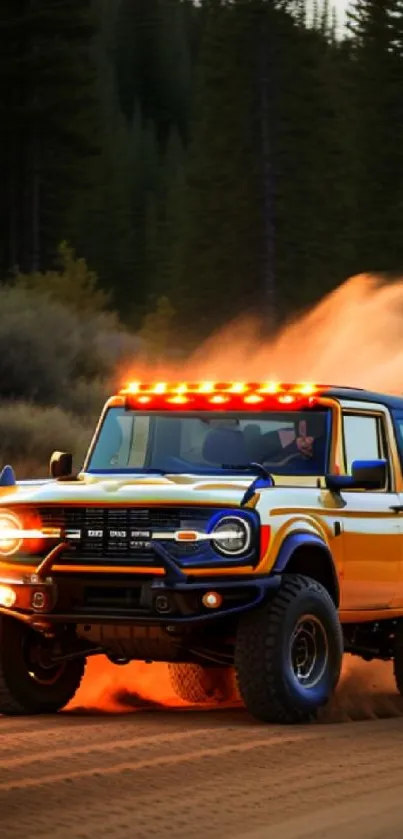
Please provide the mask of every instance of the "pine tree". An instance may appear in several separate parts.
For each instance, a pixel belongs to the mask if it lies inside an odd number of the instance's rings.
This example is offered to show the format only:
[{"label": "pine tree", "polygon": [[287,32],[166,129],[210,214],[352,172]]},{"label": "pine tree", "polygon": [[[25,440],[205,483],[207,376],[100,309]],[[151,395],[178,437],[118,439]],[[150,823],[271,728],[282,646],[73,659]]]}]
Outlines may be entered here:
[{"label": "pine tree", "polygon": [[145,120],[155,124],[159,142],[164,145],[168,138],[172,125],[178,127],[184,138],[187,134],[190,99],[191,63],[187,33],[187,4],[181,0],[119,0],[117,22],[116,62],[119,96],[122,110],[129,122],[133,119],[135,102],[139,102]]},{"label": "pine tree", "polygon": [[[112,6],[108,0],[95,0],[98,29],[94,51],[98,80],[97,91],[101,130],[99,134],[101,153],[91,168],[92,189],[88,191],[87,200],[74,210],[75,230],[73,241],[80,251],[86,254],[106,288],[113,289],[115,301],[124,318],[136,327],[145,313],[150,295],[165,292],[159,280],[159,273],[166,247],[163,225],[166,214],[167,186],[165,182],[165,164],[169,154],[170,136],[176,132],[183,139],[187,133],[188,88],[190,76],[187,65],[186,6],[173,0],[123,0]],[[173,60],[173,50],[184,59],[175,67]],[[161,42],[164,32],[167,43]]]},{"label": "pine tree", "polygon": [[65,224],[66,210],[76,191],[80,190],[85,167],[82,162],[96,152],[93,103],[93,75],[89,54],[89,44],[93,32],[89,0],[5,0],[0,11],[0,121],[2,128],[0,143],[0,168],[2,187],[2,199],[0,209],[0,227],[3,232],[0,255],[0,269],[3,275],[16,264],[24,271],[41,269],[50,261],[59,241],[66,236]]},{"label": "pine tree", "polygon": [[161,157],[157,191],[154,200],[154,213],[155,235],[152,246],[148,245],[149,259],[149,269],[148,276],[152,293],[171,295],[175,292],[175,285],[179,269],[183,247],[182,234],[186,224],[186,173],[185,168],[186,150],[179,131],[174,127],[167,142],[165,154]]},{"label": "pine tree", "polygon": [[259,45],[259,30],[255,4],[240,2],[228,4],[219,0],[206,0],[203,4],[203,36],[200,48],[192,141],[187,168],[186,217],[183,246],[179,251],[179,274],[174,305],[194,338],[194,323],[196,318],[198,335],[208,334],[212,328],[242,311],[248,311],[262,295],[263,199],[261,182],[262,166],[260,152],[259,95],[257,52]]},{"label": "pine tree", "polygon": [[274,193],[275,263],[278,290],[277,301],[280,315],[287,315],[313,301],[344,279],[354,262],[354,249],[350,227],[353,199],[351,193],[350,171],[351,139],[347,129],[348,99],[344,81],[344,54],[339,44],[334,44],[324,31],[324,21],[318,20],[316,27],[301,26],[296,18],[280,8],[273,17],[268,45],[272,55],[272,144]]},{"label": "pine tree", "polygon": [[401,270],[403,263],[403,243],[401,233],[401,220],[403,185],[403,105],[402,88],[403,66],[402,44],[403,6],[401,0],[355,0],[349,11],[348,20],[353,55],[352,72],[355,87],[356,141],[359,152],[359,168],[357,178],[357,203],[356,207],[358,250],[361,270],[378,271],[392,271]]},{"label": "pine tree", "polygon": [[115,40],[114,35],[116,11],[108,0],[94,0],[94,18],[96,29],[92,44],[93,63],[96,69],[96,83],[94,87],[96,98],[99,152],[88,164],[86,175],[87,188],[85,194],[78,194],[70,209],[68,224],[69,238],[79,253],[84,254],[97,273],[104,288],[113,292],[114,301],[122,308],[122,298],[128,304],[127,293],[134,280],[134,236],[131,201],[132,137],[129,127],[120,110],[118,99],[114,63]]}]

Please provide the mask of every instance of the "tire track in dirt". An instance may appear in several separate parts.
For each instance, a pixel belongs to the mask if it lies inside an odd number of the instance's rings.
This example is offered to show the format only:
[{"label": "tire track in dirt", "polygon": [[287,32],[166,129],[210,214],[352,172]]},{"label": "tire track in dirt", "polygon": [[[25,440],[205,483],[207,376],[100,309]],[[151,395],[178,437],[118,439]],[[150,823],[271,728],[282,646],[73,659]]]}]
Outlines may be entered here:
[{"label": "tire track in dirt", "polygon": [[[22,781],[9,779],[13,769],[25,771],[37,763],[50,765],[54,763],[59,766],[63,759],[84,758],[86,765],[91,760],[97,767],[101,756],[104,762],[103,767],[96,770],[100,774],[116,771],[117,767],[124,766],[136,768],[137,764],[121,762],[116,764],[116,758],[133,758],[133,753],[151,755],[150,759],[146,758],[139,762],[147,764],[148,760],[154,761],[171,762],[182,760],[188,746],[185,741],[198,739],[203,742],[203,754],[220,755],[232,750],[243,751],[262,745],[267,747],[276,744],[283,746],[289,743],[301,742],[312,737],[307,731],[292,735],[280,733],[262,738],[258,736],[259,729],[252,734],[250,741],[239,743],[238,732],[227,729],[226,745],[217,746],[217,730],[213,728],[192,728],[187,731],[165,732],[151,736],[141,736],[131,739],[108,740],[108,744],[98,743],[73,745],[70,739],[70,745],[62,748],[55,748],[47,752],[42,751],[39,758],[37,752],[25,755],[2,758],[0,766],[0,790],[6,788],[23,784],[34,785],[38,783],[38,776],[26,776]],[[52,774],[48,777],[39,776],[41,784],[55,781],[56,776]],[[153,755],[156,751],[160,752],[168,746],[169,754],[158,758]],[[69,778],[79,774],[81,770],[69,774]],[[94,770],[82,769],[84,775]],[[188,755],[194,755],[193,749]],[[61,779],[68,777],[63,775]]]},{"label": "tire track in dirt", "polygon": [[[319,839],[322,811],[328,835],[332,818],[337,826],[343,804],[356,824],[355,839],[359,839],[356,804],[370,792],[379,804],[379,819],[390,820],[390,810],[381,802],[403,785],[403,722],[400,718],[342,725],[327,724],[288,728],[260,726],[241,711],[206,711],[138,712],[129,717],[60,715],[52,718],[18,720],[18,730],[13,729],[14,720],[0,719],[0,792],[1,836],[5,839],[20,839],[21,835],[43,839],[127,839],[144,837],[190,839],[243,837],[256,830],[255,839],[283,836],[289,839],[313,839],[309,833],[295,832],[312,823]],[[367,825],[365,839],[402,839],[403,819],[396,826],[396,834],[384,833],[376,813]]]},{"label": "tire track in dirt", "polygon": [[[58,716],[38,718],[0,718],[0,834],[3,839],[21,839],[21,834],[38,839],[137,839],[144,837],[188,839],[250,839],[322,839],[324,825],[327,839],[349,838],[349,825],[355,825],[351,839],[402,839],[403,823],[398,805],[403,778],[403,707],[393,685],[390,668],[352,668],[347,668],[342,684],[330,704],[321,712],[319,724],[299,727],[264,726],[251,719],[241,707],[184,708],[167,696],[170,711],[161,702],[161,680],[153,703],[150,678],[147,693],[141,697],[134,682],[132,691],[113,680],[106,693],[92,680],[93,695],[81,694],[81,702]],[[372,817],[359,818],[360,808],[363,815],[372,811]]]}]

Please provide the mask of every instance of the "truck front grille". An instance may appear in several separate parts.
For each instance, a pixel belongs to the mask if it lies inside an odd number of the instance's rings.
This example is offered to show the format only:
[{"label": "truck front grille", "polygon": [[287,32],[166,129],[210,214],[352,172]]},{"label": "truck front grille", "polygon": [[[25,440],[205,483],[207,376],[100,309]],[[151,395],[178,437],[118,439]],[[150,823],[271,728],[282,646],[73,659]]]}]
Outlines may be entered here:
[{"label": "truck front grille", "polygon": [[[71,542],[71,546],[61,557],[62,561],[74,564],[104,564],[115,563],[148,567],[154,565],[160,565],[161,561],[152,546],[151,537],[152,533],[165,532],[174,532],[182,528],[203,530],[216,510],[209,508],[186,508],[152,507],[148,508],[128,507],[109,507],[61,506],[54,505],[40,509],[40,514],[43,526],[54,527],[76,532],[78,537]],[[196,553],[200,551],[200,544],[167,542],[165,544],[174,558]]]}]

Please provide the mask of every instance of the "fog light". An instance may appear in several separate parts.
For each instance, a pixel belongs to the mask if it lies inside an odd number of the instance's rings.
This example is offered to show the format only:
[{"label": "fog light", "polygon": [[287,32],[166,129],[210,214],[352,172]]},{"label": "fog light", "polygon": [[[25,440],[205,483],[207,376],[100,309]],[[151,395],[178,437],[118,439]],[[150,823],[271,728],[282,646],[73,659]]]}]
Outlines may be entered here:
[{"label": "fog light", "polygon": [[15,591],[9,586],[1,585],[0,588],[0,606],[7,608],[12,608],[17,600],[17,596]]},{"label": "fog light", "polygon": [[223,601],[223,597],[219,593],[215,592],[208,592],[202,597],[202,602],[205,607],[211,609],[215,609],[220,607]]},{"label": "fog light", "polygon": [[38,611],[45,610],[47,605],[47,599],[45,594],[41,590],[33,593],[31,601],[32,608]]},{"label": "fog light", "polygon": [[155,607],[158,612],[163,613],[167,613],[171,611],[170,605],[169,601],[167,597],[163,595],[160,595],[156,597],[155,602]]}]

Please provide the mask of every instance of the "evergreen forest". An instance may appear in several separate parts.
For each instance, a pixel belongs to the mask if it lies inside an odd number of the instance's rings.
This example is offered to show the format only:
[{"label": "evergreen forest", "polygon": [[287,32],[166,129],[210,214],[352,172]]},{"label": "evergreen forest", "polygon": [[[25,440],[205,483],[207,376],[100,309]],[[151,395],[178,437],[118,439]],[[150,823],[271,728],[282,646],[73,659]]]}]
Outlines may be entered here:
[{"label": "evergreen forest", "polygon": [[148,316],[173,318],[177,340],[190,345],[240,313],[263,312],[277,323],[306,307],[357,272],[372,271],[394,276],[403,265],[403,0],[352,0],[343,30],[329,1],[311,5],[302,0],[1,0],[0,23],[0,278],[7,285],[18,274],[40,280],[69,254],[83,260],[125,325],[135,332]]}]

